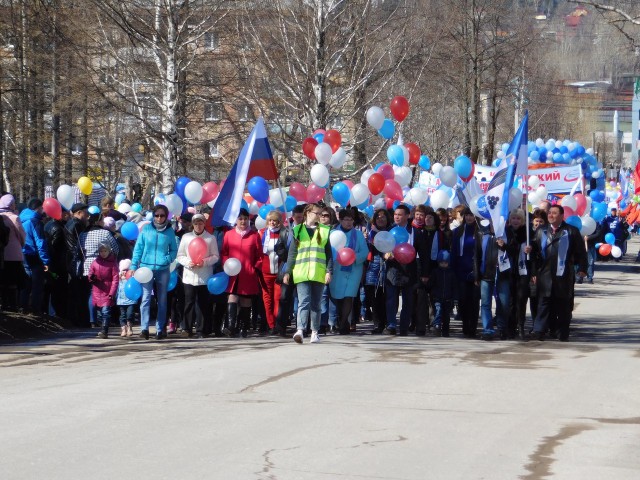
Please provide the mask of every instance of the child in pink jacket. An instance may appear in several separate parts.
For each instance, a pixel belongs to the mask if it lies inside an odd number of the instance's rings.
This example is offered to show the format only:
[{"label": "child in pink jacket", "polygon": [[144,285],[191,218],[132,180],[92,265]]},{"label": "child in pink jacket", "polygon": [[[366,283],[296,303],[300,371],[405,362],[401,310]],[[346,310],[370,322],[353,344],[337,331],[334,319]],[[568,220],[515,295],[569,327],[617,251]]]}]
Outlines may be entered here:
[{"label": "child in pink jacket", "polygon": [[109,324],[111,315],[111,307],[115,305],[116,295],[118,286],[119,272],[118,265],[115,257],[111,251],[111,247],[108,243],[104,242],[99,245],[98,251],[99,255],[92,263],[89,270],[88,275],[89,280],[92,284],[92,293],[93,305],[97,307],[98,316],[98,320],[102,325],[102,330],[98,333],[98,337],[104,339],[108,337]]}]

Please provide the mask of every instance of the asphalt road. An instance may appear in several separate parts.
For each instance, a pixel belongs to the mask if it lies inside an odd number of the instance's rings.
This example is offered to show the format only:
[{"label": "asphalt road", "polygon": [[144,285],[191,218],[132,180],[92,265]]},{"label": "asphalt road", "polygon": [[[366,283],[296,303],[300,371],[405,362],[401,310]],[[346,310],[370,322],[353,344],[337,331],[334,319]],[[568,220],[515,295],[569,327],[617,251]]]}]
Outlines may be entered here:
[{"label": "asphalt road", "polygon": [[461,337],[459,322],[453,322],[452,338],[383,337],[358,334],[349,337],[325,336],[320,344],[297,345],[291,340],[269,338],[148,341],[92,338],[95,332],[80,332],[43,341],[0,347],[0,479],[11,479],[353,479],[640,479],[640,408],[640,316],[638,312],[640,265],[632,262],[640,244],[635,238],[629,246],[630,255],[620,263],[598,264],[595,285],[579,285],[570,343],[465,340]]}]

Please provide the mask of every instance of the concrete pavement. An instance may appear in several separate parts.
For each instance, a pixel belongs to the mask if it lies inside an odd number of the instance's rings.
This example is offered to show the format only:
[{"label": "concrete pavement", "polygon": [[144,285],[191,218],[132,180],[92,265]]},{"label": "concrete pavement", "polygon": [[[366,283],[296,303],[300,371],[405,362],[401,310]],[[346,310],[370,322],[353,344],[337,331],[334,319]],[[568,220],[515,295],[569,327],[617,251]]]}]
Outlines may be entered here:
[{"label": "concrete pavement", "polygon": [[97,340],[92,332],[37,342],[0,347],[0,478],[5,479],[292,479],[543,479],[634,479],[640,477],[640,412],[639,408],[640,322],[637,299],[640,288],[640,265],[632,262],[640,244],[635,238],[623,263],[598,264],[595,285],[579,285],[571,342],[486,342],[462,339],[459,322],[452,322],[452,338],[384,337],[359,334],[347,337],[325,336],[317,346],[270,338],[149,341]]}]

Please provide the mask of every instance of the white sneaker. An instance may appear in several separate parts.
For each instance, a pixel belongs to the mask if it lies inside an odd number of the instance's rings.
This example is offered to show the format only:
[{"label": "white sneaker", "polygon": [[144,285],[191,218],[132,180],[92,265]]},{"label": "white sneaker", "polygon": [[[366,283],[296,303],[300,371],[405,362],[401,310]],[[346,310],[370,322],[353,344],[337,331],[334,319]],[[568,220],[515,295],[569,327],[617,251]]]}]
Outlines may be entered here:
[{"label": "white sneaker", "polygon": [[301,330],[297,330],[295,334],[293,336],[293,340],[297,343],[302,344],[303,340],[303,331]]},{"label": "white sneaker", "polygon": [[317,331],[312,331],[311,336],[309,343],[319,343],[320,341],[320,339]]}]

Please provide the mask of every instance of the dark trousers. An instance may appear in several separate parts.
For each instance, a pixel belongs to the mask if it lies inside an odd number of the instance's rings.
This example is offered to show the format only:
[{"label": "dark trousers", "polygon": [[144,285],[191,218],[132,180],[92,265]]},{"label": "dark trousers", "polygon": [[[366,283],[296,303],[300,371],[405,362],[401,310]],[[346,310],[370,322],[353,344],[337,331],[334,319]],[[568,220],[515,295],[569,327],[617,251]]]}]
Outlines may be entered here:
[{"label": "dark trousers", "polygon": [[25,255],[24,260],[24,268],[29,278],[25,288],[20,291],[20,306],[25,309],[30,309],[33,313],[38,314],[42,313],[42,307],[44,290],[45,276],[44,265],[38,256],[32,255]]},{"label": "dark trousers", "polygon": [[413,322],[416,328],[416,335],[420,336],[425,335],[428,329],[429,324],[430,297],[428,288],[421,282],[420,282],[415,291],[415,307],[413,311]]},{"label": "dark trousers", "polygon": [[509,329],[510,333],[514,332],[518,329],[524,332],[524,327],[526,319],[526,308],[530,293],[530,286],[529,288],[530,278],[527,276],[519,276],[512,282],[511,303],[511,313],[509,317]]},{"label": "dark trousers", "polygon": [[384,287],[372,285],[365,285],[365,301],[367,305],[371,310],[371,317],[375,330],[379,332],[383,331],[386,325],[386,296]]},{"label": "dark trousers", "polygon": [[547,297],[540,296],[538,302],[538,314],[534,326],[534,332],[538,334],[546,334],[548,330],[553,334],[557,333],[559,339],[564,340],[568,339],[570,326],[572,315],[573,299],[570,297],[565,298]]},{"label": "dark trousers", "polygon": [[341,333],[349,333],[350,329],[350,325],[349,318],[353,311],[355,316],[354,303],[354,297],[343,297],[345,298],[335,300],[337,309],[338,317],[338,327]]},{"label": "dark trousers", "polygon": [[478,322],[480,303],[480,288],[472,281],[463,281],[458,283],[458,309],[462,323],[463,335],[470,337],[475,337],[477,333]]},{"label": "dark trousers", "polygon": [[49,272],[46,279],[45,286],[43,308],[46,313],[49,313],[49,304],[57,317],[63,318],[67,318],[67,293],[68,285],[66,272],[59,273]]},{"label": "dark trousers", "polygon": [[170,317],[170,321],[177,327],[187,330],[183,317],[183,312],[185,312],[185,291],[183,282],[179,278],[175,288],[167,294],[167,305],[169,306],[168,310]]},{"label": "dark trousers", "polygon": [[204,335],[211,333],[211,319],[210,296],[206,285],[192,286],[194,285],[183,284],[184,298],[184,330],[191,334],[195,324],[197,334]]},{"label": "dark trousers", "polygon": [[278,313],[276,317],[276,328],[282,333],[286,331],[286,327],[290,325],[290,318],[296,286],[291,284],[287,285],[283,283],[281,286],[281,294],[279,304]]},{"label": "dark trousers", "polygon": [[224,323],[224,319],[227,312],[228,298],[227,293],[212,296],[213,310],[213,320],[212,333],[217,336],[222,335],[222,328]]},{"label": "dark trousers", "polygon": [[444,338],[449,336],[450,322],[450,316],[453,309],[453,300],[435,300],[434,303],[435,310],[434,319],[434,325],[439,325],[441,328],[441,334]]},{"label": "dark trousers", "polygon": [[82,277],[78,278],[72,278],[69,284],[68,291],[68,315],[73,325],[79,328],[85,328],[89,327],[89,315],[88,300],[91,290],[90,285],[86,277]]},{"label": "dark trousers", "polygon": [[410,323],[413,310],[414,290],[414,286],[410,284],[401,287],[392,285],[390,282],[386,282],[385,288],[386,294],[387,327],[396,329],[396,318],[399,306],[399,295],[402,295],[402,307],[400,315],[399,331],[402,335],[408,333]]}]

